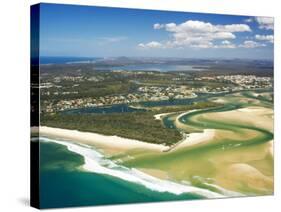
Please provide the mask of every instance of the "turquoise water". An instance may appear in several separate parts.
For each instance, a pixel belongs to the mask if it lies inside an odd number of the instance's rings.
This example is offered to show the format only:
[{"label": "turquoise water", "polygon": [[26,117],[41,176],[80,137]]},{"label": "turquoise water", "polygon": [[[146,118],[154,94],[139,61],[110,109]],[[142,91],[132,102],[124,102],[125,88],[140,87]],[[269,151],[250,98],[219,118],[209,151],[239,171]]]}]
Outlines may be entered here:
[{"label": "turquoise water", "polygon": [[69,207],[78,206],[102,205],[131,203],[152,202],[179,200],[202,199],[199,195],[190,193],[184,193],[179,195],[167,192],[161,192],[149,189],[145,186],[105,174],[99,174],[85,171],[81,171],[77,168],[83,164],[84,160],[82,156],[69,151],[65,146],[56,143],[48,142],[40,142],[40,202],[41,208]]}]

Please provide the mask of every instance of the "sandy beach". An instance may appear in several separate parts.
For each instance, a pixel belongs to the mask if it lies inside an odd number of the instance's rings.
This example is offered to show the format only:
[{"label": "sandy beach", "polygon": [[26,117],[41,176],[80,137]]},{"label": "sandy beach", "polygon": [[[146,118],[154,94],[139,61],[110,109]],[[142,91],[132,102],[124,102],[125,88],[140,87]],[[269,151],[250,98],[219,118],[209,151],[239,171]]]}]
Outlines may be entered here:
[{"label": "sandy beach", "polygon": [[[211,129],[207,129],[200,133],[192,133],[187,135],[186,138],[179,142],[178,144],[171,148],[171,147],[159,144],[154,144],[132,139],[124,138],[117,136],[111,136],[103,135],[95,133],[83,132],[75,130],[71,130],[58,128],[54,128],[45,126],[41,126],[39,130],[40,132],[40,136],[43,136],[52,138],[61,139],[65,141],[78,142],[76,143],[84,144],[96,147],[101,149],[108,153],[119,153],[124,152],[130,150],[138,149],[147,150],[158,152],[162,152],[173,151],[177,150],[181,148],[187,147],[198,144],[203,142],[207,142],[213,138],[215,134],[215,130]],[[36,128],[33,128],[32,131],[37,130]]]},{"label": "sandy beach", "polygon": [[155,151],[164,151],[170,148],[164,145],[147,143],[145,142],[132,139],[123,138],[118,136],[108,136],[95,133],[82,132],[75,130],[71,130],[41,126],[39,130],[40,136],[44,136],[54,138],[75,142],[83,144],[92,145],[96,147],[104,149],[115,152],[130,150],[135,149],[145,149]]}]

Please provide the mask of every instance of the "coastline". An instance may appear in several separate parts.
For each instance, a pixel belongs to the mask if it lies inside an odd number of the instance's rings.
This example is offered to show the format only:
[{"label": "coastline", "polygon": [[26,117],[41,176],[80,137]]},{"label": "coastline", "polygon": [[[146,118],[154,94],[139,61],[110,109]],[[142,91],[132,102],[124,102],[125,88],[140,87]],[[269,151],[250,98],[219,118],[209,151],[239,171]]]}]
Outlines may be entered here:
[{"label": "coastline", "polygon": [[42,142],[51,142],[65,146],[70,151],[82,156],[84,159],[84,164],[78,167],[77,171],[81,171],[92,172],[98,174],[107,175],[124,180],[130,183],[135,183],[143,186],[152,191],[159,192],[167,192],[175,195],[190,194],[198,195],[202,198],[220,198],[225,197],[226,194],[230,194],[232,196],[242,196],[242,194],[235,192],[227,191],[222,188],[221,189],[222,192],[216,192],[206,189],[194,186],[187,183],[182,183],[171,180],[165,173],[159,170],[147,169],[132,168],[128,169],[128,168],[122,165],[117,164],[113,161],[107,158],[101,153],[94,149],[88,148],[88,147],[66,141],[61,141],[53,139],[46,138],[42,138]]},{"label": "coastline", "polygon": [[[69,141],[88,145],[93,146],[100,148],[106,152],[111,153],[117,153],[130,150],[137,149],[147,150],[159,152],[167,152],[175,150],[181,148],[198,144],[203,142],[207,142],[214,137],[215,130],[209,129],[204,130],[202,133],[191,133],[174,145],[172,146],[167,146],[163,144],[155,144],[142,141],[134,139],[124,138],[116,135],[112,136],[105,135],[91,132],[84,132],[76,130],[72,130],[59,128],[55,128],[46,126],[39,126],[39,135],[42,136],[52,138],[61,139],[65,141]],[[165,114],[157,114],[159,119],[161,120],[161,116],[171,114],[169,113]],[[33,127],[30,131],[38,131],[38,127]],[[184,114],[180,114],[180,116]]]},{"label": "coastline", "polygon": [[[219,132],[215,129],[203,129],[202,132],[196,132],[185,134],[181,140],[171,146],[167,146],[163,144],[155,144],[146,142],[139,140],[121,137],[116,135],[110,136],[97,133],[89,132],[84,132],[76,130],[72,130],[59,128],[55,128],[46,126],[40,126],[39,128],[33,127],[31,131],[39,131],[39,135],[48,137],[53,138],[61,139],[67,141],[84,144],[96,147],[101,149],[110,154],[113,153],[119,153],[135,149],[147,150],[157,152],[165,152],[174,151],[179,149],[196,145],[204,143],[207,143],[213,139]],[[228,121],[233,121],[237,119],[237,117],[243,117],[243,121],[247,123],[255,117],[256,123],[250,123],[257,126],[261,123],[265,124],[268,122],[269,118],[262,116],[265,112],[270,112],[263,109],[255,107],[253,108],[247,108],[231,111],[226,112],[214,113],[203,114],[204,117],[212,118],[221,119],[228,117]],[[192,110],[179,114],[176,118],[175,123],[177,127],[181,128],[185,128],[187,126],[179,120],[182,116],[197,110]],[[163,113],[154,115],[155,120],[162,120],[163,116],[166,116],[173,113]],[[273,131],[272,126],[268,125],[270,126],[266,126],[267,130]],[[269,148],[269,152],[273,155],[272,144]],[[257,122],[257,117],[262,120],[258,121]]]},{"label": "coastline", "polygon": [[[184,135],[182,140],[172,147],[161,144],[154,144],[132,139],[124,138],[117,136],[109,136],[96,133],[85,132],[44,126],[39,126],[39,135],[44,138],[45,137],[63,142],[69,147],[75,144],[79,146],[87,145],[98,150],[107,157],[113,156],[112,161],[124,167],[130,167],[155,178],[163,180],[178,179],[189,182],[191,180],[188,176],[181,174],[183,170],[176,167],[178,166],[183,167],[188,164],[186,171],[200,176],[196,168],[192,165],[194,161],[204,165],[207,163],[210,168],[206,168],[206,173],[212,170],[214,165],[217,169],[216,177],[212,176],[217,183],[209,186],[215,189],[214,186],[218,186],[229,191],[241,192],[238,187],[239,183],[249,184],[249,188],[255,193],[260,194],[268,194],[272,192],[273,184],[273,178],[271,172],[271,165],[264,167],[269,160],[273,160],[273,141],[251,148],[251,150],[233,148],[226,151],[220,150],[219,154],[210,154],[206,160],[202,157],[193,159],[192,157],[185,156],[187,160],[169,160],[174,156],[181,155],[184,149],[193,146],[209,144],[213,139],[226,137],[233,134],[224,130],[210,129],[203,129],[202,132],[195,132]],[[228,122],[234,122],[242,116],[243,123],[255,124],[249,121],[254,118],[256,126],[263,121],[263,123],[270,120],[271,117],[267,110],[250,107],[245,109],[216,113],[201,114],[204,119],[214,119],[214,118]],[[189,111],[176,115],[176,125],[185,124],[180,122],[179,118],[192,111]],[[87,170],[93,170],[91,164],[87,159],[83,168]],[[160,163],[151,165],[154,158]],[[226,196],[231,196],[234,194],[223,191]],[[260,185],[258,189],[255,186],[259,181]],[[160,119],[163,118],[163,114],[158,114]],[[203,184],[208,186],[208,180]],[[235,170],[236,175],[230,174]],[[38,130],[38,128],[33,128],[32,131]],[[253,137],[251,133],[247,136]],[[269,124],[266,128],[270,128]],[[119,163],[120,159],[123,162]]]},{"label": "coastline", "polygon": [[[118,153],[135,149],[139,149],[152,151],[157,152],[167,152],[177,150],[181,148],[189,147],[203,142],[207,142],[213,138],[215,134],[215,130],[211,129],[206,129],[199,133],[190,133],[185,136],[175,144],[171,146],[167,146],[163,144],[155,144],[142,141],[134,139],[126,138],[115,135],[111,136],[97,133],[74,130],[44,126],[38,127],[32,127],[30,132],[39,131],[39,136],[48,137],[50,138],[61,139],[65,141],[70,141],[76,143],[84,144],[96,147],[101,149],[107,153],[111,154]],[[163,117],[174,113],[173,111],[168,113],[163,113],[154,115],[155,120],[162,120]],[[180,117],[195,110],[190,111],[181,113],[177,116],[176,122],[177,126],[180,123],[179,120]]]},{"label": "coastline", "polygon": [[71,130],[58,128],[54,128],[45,126],[39,126],[39,135],[48,137],[53,138],[61,139],[66,141],[70,141],[93,146],[107,150],[110,152],[117,152],[130,150],[135,149],[140,149],[156,151],[161,152],[166,150],[170,147],[160,144],[154,144],[141,141],[133,139],[124,138],[117,136],[109,136],[96,133],[88,132],[83,132],[76,130]]}]

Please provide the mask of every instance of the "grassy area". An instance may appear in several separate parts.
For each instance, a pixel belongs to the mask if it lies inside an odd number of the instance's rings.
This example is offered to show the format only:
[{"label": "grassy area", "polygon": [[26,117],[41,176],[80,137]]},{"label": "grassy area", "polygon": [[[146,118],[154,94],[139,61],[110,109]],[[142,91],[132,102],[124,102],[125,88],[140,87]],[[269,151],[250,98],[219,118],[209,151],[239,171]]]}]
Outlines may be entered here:
[{"label": "grassy area", "polygon": [[161,121],[154,119],[153,115],[160,113],[187,111],[187,110],[211,107],[217,106],[219,104],[208,102],[210,103],[198,103],[186,106],[167,106],[155,111],[124,113],[100,114],[64,114],[60,113],[53,115],[43,115],[41,118],[41,125],[60,128],[78,130],[82,131],[99,133],[107,135],[116,135],[127,138],[135,139],[151,143],[171,145],[177,142],[181,139],[181,135],[178,130],[165,128]]}]

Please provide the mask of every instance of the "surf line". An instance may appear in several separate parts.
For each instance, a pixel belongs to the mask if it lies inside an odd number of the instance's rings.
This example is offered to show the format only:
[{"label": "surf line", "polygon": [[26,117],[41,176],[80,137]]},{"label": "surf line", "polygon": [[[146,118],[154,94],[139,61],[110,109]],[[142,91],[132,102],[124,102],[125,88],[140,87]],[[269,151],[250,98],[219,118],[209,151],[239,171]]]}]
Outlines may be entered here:
[{"label": "surf line", "polygon": [[142,172],[134,168],[129,168],[115,164],[114,162],[106,158],[99,152],[92,147],[87,145],[74,144],[73,142],[51,139],[43,137],[40,137],[40,141],[47,142],[51,142],[66,146],[68,150],[84,157],[84,165],[81,166],[82,170],[99,174],[103,174],[115,177],[133,183],[141,185],[153,191],[160,192],[168,192],[176,195],[180,195],[185,193],[189,193],[196,194],[203,197],[210,198],[220,198],[228,196],[244,196],[241,194],[236,192],[228,191],[221,189],[223,194],[222,194],[188,185],[177,183],[172,181],[159,179]]}]

